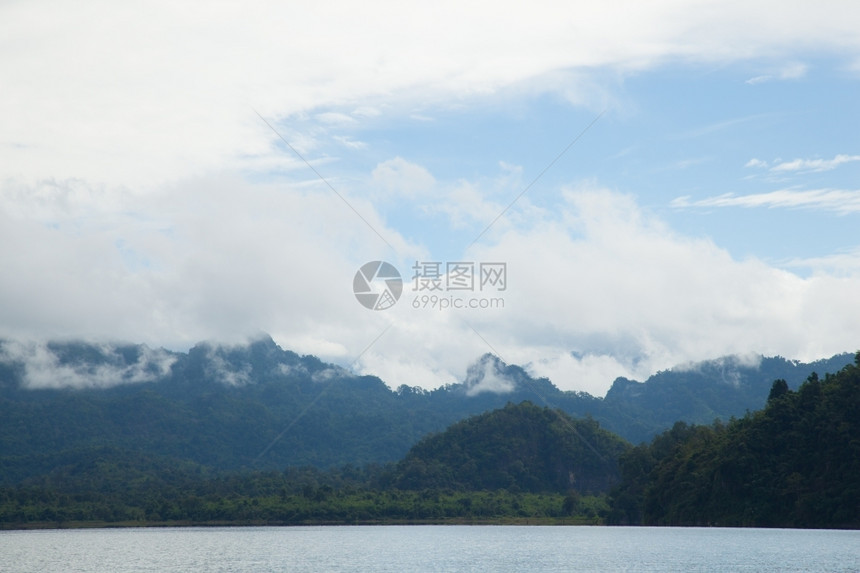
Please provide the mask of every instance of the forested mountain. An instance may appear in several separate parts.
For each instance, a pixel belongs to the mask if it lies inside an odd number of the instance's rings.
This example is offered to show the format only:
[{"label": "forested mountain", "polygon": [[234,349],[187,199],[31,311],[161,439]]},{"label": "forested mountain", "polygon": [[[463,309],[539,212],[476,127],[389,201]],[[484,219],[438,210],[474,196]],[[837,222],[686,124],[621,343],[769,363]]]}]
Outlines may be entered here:
[{"label": "forested mountain", "polygon": [[593,419],[574,419],[562,412],[524,402],[518,405],[509,404],[504,408],[469,418],[453,425],[444,432],[423,438],[397,465],[391,484],[402,489],[446,488],[469,491],[506,489],[510,491],[559,492],[574,490],[580,493],[596,493],[606,491],[619,480],[617,458],[631,446],[617,436],[600,428]]},{"label": "forested mountain", "polygon": [[853,354],[843,353],[830,358],[809,363],[788,360],[782,357],[730,356],[698,363],[678,366],[670,370],[659,372],[643,383],[620,378],[613,383],[603,402],[611,417],[605,421],[598,417],[605,426],[634,443],[650,440],[653,436],[679,421],[698,424],[709,424],[716,419],[727,420],[764,407],[772,382],[777,379],[785,379],[791,389],[796,389],[812,372],[821,375],[838,371],[853,360]]},{"label": "forested mountain", "polygon": [[562,392],[546,379],[534,379],[518,366],[508,365],[488,354],[470,368],[464,381],[431,391],[410,387],[408,380],[388,381],[396,391],[374,376],[357,376],[311,356],[301,356],[280,348],[268,337],[246,345],[228,347],[202,343],[183,354],[153,349],[141,345],[103,346],[67,342],[33,346],[10,341],[0,342],[0,483],[15,483],[60,467],[103,458],[106,452],[139,453],[161,460],[178,460],[216,470],[261,469],[308,465],[324,468],[344,464],[383,463],[400,459],[421,438],[469,416],[526,400],[561,410],[575,417],[589,417],[634,443],[646,440],[679,420],[708,424],[716,417],[726,418],[762,407],[771,381],[784,377],[794,389],[811,371],[832,372],[851,360],[848,354],[814,364],[799,364],[780,358],[764,359],[758,364],[726,359],[663,372],[643,383],[618,379],[604,400],[579,392]]},{"label": "forested mountain", "polygon": [[[326,469],[288,467],[278,471],[247,468],[242,471],[225,471],[181,458],[110,445],[91,445],[85,450],[63,450],[39,458],[53,465],[14,484],[0,484],[0,528],[106,524],[137,525],[472,522],[492,522],[587,523],[860,528],[860,417],[860,352],[855,364],[822,378],[813,374],[795,391],[784,379],[772,382],[765,409],[725,422],[694,426],[680,421],[648,443],[634,447],[603,429],[592,418],[574,419],[562,412],[525,402],[468,418],[419,440],[398,464],[353,466]],[[608,497],[601,494],[616,481],[620,472],[621,480]],[[15,456],[6,456],[3,463],[15,465]]]},{"label": "forested mountain", "polygon": [[783,379],[773,382],[766,408],[724,425],[692,426],[680,423],[654,439],[650,445],[640,445],[621,456],[623,482],[613,493],[613,520],[619,523],[636,523],[652,525],[698,525],[792,527],[860,527],[860,356],[858,352],[855,365],[849,365],[835,375],[811,376],[794,392]]}]

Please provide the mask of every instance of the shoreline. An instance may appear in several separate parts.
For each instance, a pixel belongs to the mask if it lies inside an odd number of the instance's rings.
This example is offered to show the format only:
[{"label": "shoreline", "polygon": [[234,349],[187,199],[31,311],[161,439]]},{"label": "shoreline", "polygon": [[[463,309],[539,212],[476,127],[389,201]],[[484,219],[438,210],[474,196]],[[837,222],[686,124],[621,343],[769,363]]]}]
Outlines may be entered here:
[{"label": "shoreline", "polygon": [[61,529],[96,529],[198,527],[282,527],[333,526],[440,525],[480,525],[586,526],[602,526],[607,525],[601,520],[583,518],[527,517],[471,518],[459,518],[441,519],[392,519],[370,520],[307,520],[299,522],[264,520],[224,521],[215,520],[211,521],[180,520],[174,521],[120,521],[116,522],[94,521],[44,522],[10,523],[0,524],[0,531],[56,530]]}]

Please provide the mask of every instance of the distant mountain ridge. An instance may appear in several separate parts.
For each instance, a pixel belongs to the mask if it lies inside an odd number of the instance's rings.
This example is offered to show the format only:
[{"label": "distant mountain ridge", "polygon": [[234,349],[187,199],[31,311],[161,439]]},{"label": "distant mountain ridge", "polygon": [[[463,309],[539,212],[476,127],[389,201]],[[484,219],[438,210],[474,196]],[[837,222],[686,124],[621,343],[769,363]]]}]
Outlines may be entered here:
[{"label": "distant mountain ridge", "polygon": [[604,399],[604,404],[623,414],[625,419],[615,419],[612,430],[634,442],[650,440],[657,432],[652,429],[661,425],[665,430],[676,421],[692,423],[708,424],[717,419],[727,420],[764,407],[774,379],[785,379],[790,389],[797,389],[813,371],[820,375],[837,372],[853,362],[854,354],[845,352],[826,359],[805,363],[780,357],[727,357],[679,366],[653,375],[643,383],[621,378],[616,379]]},{"label": "distant mountain ridge", "polygon": [[266,468],[306,465],[322,467],[344,464],[383,463],[398,460],[420,439],[466,417],[527,400],[564,411],[574,417],[591,416],[600,425],[634,443],[648,440],[680,419],[692,423],[710,423],[716,417],[727,419],[763,407],[773,379],[782,378],[794,389],[812,372],[835,372],[854,358],[848,353],[808,365],[780,358],[763,358],[756,364],[730,357],[660,372],[642,383],[618,378],[605,398],[560,390],[545,378],[532,378],[522,367],[506,364],[492,354],[481,357],[469,370],[464,381],[427,392],[402,381],[393,390],[375,376],[357,376],[335,365],[280,348],[271,338],[265,337],[245,345],[225,346],[202,342],[183,354],[139,345],[117,346],[67,342],[39,345],[0,340],[0,482],[16,482],[108,448],[186,461],[217,469]]}]

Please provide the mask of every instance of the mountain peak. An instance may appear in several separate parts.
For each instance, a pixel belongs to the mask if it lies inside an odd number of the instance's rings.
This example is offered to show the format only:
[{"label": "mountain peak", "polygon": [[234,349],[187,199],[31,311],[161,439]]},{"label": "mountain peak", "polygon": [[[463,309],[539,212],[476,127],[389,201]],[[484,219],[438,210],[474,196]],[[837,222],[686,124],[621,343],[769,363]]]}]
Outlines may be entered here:
[{"label": "mountain peak", "polygon": [[484,392],[489,392],[497,394],[505,394],[513,392],[516,388],[516,382],[506,374],[507,365],[499,358],[493,354],[487,353],[468,368],[464,384],[467,396],[475,396]]}]

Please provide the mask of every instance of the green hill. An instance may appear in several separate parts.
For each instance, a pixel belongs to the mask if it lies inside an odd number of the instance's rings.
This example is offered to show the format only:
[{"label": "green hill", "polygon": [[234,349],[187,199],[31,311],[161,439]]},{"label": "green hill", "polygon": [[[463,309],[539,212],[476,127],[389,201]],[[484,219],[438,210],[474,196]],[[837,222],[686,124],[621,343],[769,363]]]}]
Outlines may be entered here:
[{"label": "green hill", "polygon": [[513,491],[543,492],[576,490],[581,493],[595,493],[608,490],[620,478],[616,458],[630,446],[625,441],[602,429],[593,419],[574,419],[562,412],[524,402],[518,405],[509,404],[501,409],[475,416],[455,424],[442,433],[426,437],[413,447],[402,461],[398,463],[393,483],[401,489],[447,488],[470,491],[507,489]]}]

